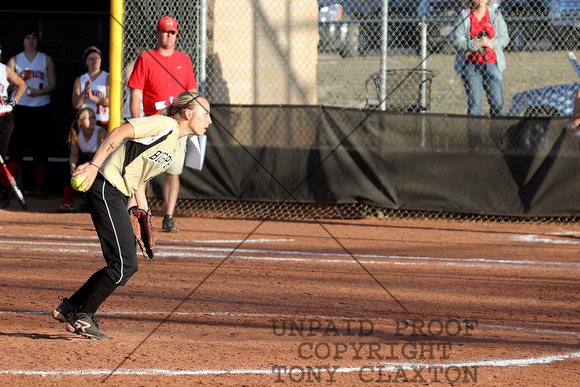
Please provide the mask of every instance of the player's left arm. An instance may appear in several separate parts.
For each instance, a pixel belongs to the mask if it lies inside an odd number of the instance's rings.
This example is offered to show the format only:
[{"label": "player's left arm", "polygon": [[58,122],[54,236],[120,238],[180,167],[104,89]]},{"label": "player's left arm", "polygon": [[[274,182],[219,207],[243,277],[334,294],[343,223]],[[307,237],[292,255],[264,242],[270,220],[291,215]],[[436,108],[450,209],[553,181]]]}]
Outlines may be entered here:
[{"label": "player's left arm", "polygon": [[14,85],[18,88],[12,99],[16,102],[18,102],[26,90],[27,86],[24,80],[19,76],[16,73],[10,66],[6,66],[6,75],[9,82]]},{"label": "player's left arm", "polygon": [[128,208],[135,206],[146,211],[147,212],[149,208],[147,199],[146,194],[146,187],[147,183],[143,183],[135,193],[128,203]]},{"label": "player's left arm", "polygon": [[45,94],[48,94],[55,90],[56,90],[57,85],[56,76],[56,72],[54,63],[53,59],[49,56],[47,54],[47,64],[48,80],[48,84],[47,86],[43,88]]},{"label": "player's left arm", "polygon": [[502,49],[506,47],[509,43],[510,39],[506,22],[502,15],[500,11],[496,11],[495,23],[494,27],[495,31],[495,35],[491,40],[493,45],[489,48],[496,48],[500,47]]}]

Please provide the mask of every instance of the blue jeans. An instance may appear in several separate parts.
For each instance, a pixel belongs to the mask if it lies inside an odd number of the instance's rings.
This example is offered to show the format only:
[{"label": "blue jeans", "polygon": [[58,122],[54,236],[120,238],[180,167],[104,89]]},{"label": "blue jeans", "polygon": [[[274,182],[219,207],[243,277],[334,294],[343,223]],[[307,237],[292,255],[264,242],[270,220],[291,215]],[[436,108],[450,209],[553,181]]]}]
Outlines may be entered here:
[{"label": "blue jeans", "polygon": [[463,69],[462,79],[468,96],[468,115],[482,115],[483,91],[487,94],[487,98],[490,108],[490,116],[502,116],[504,104],[503,95],[503,77],[501,72],[496,64],[478,65],[466,63]]}]

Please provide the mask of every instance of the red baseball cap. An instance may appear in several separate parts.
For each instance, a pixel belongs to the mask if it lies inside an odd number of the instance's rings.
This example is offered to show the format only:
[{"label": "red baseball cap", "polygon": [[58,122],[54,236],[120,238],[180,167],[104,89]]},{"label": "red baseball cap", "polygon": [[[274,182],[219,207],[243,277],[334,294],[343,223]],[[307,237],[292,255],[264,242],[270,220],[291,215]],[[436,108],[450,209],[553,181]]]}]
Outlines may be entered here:
[{"label": "red baseball cap", "polygon": [[157,24],[157,30],[164,32],[172,31],[176,33],[177,33],[177,26],[178,26],[177,22],[174,18],[167,16],[160,19]]}]

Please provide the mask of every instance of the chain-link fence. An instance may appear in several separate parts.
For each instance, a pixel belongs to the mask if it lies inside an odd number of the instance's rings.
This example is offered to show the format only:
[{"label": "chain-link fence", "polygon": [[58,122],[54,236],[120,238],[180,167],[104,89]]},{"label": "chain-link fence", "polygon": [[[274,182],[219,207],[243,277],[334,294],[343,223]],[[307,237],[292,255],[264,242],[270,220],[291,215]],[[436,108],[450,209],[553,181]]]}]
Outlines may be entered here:
[{"label": "chain-link fence", "polygon": [[[390,107],[399,105],[394,99],[411,99],[410,105],[399,109],[442,113],[467,114],[468,108],[465,80],[454,69],[456,52],[460,48],[453,38],[460,22],[470,22],[471,15],[460,12],[470,8],[463,0],[326,0],[275,1],[266,5],[249,0],[236,3],[138,0],[125,3],[124,16],[123,66],[127,66],[141,51],[155,47],[155,22],[164,15],[176,17],[180,27],[176,48],[191,56],[197,76],[207,77],[207,93],[212,103],[237,104],[315,104],[360,108],[375,106]],[[499,54],[490,60],[503,67],[502,91],[503,113],[513,115],[571,115],[574,95],[579,86],[577,75],[568,61],[567,53],[578,48],[580,37],[580,0],[491,0],[488,15],[494,22],[471,35],[490,34],[497,50],[503,48],[505,59]],[[493,16],[496,12],[504,18],[509,43],[500,42],[501,29]],[[482,114],[489,114],[490,108],[485,94],[479,87],[474,93],[482,96]],[[428,74],[418,83],[399,75],[414,74]],[[480,50],[479,56],[470,61],[488,61],[489,51]],[[528,92],[533,89],[563,84],[568,87]],[[202,15],[207,19],[207,25],[201,26]],[[199,44],[205,36],[208,44]],[[374,75],[371,86],[367,82]]]},{"label": "chain-link fence", "polygon": [[[215,200],[178,200],[178,210],[181,215],[208,218],[270,219],[282,220],[317,219],[357,219],[374,218],[384,220],[404,219],[411,220],[444,220],[462,222],[526,223],[543,224],[559,224],[563,225],[576,224],[580,223],[580,217],[576,216],[550,217],[520,217],[480,214],[467,214],[454,212],[432,211],[418,211],[389,209],[361,203],[345,204],[310,204],[286,202],[282,203],[254,202]],[[164,207],[163,198],[151,198],[149,204],[153,211],[162,211]]]},{"label": "chain-link fence", "polygon": [[[471,15],[460,11],[469,9],[470,2],[459,0],[321,0],[319,4],[320,55],[318,77],[319,90],[318,99],[321,104],[357,107],[365,107],[370,92],[363,87],[368,76],[380,71],[386,79],[383,90],[373,90],[370,94],[371,99],[379,91],[382,100],[386,97],[387,108],[392,91],[388,74],[391,70],[414,69],[432,70],[439,74],[432,80],[430,112],[464,114],[468,113],[467,92],[462,77],[467,75],[463,69],[458,75],[454,68],[456,51],[469,55],[468,45],[461,46],[456,40],[463,32],[466,40],[489,32],[497,47],[503,48],[506,58],[492,58],[492,62],[506,63],[503,73],[503,113],[513,115],[571,115],[575,91],[580,87],[576,73],[568,62],[567,52],[580,46],[580,0],[491,0],[488,15],[494,20],[493,13],[501,14],[507,28],[508,43],[500,42],[498,20],[477,31],[469,31]],[[341,74],[349,92],[341,94],[337,92],[341,85],[331,86],[337,79],[326,74]],[[568,83],[568,87],[529,92],[527,90]],[[417,94],[416,88],[402,86],[395,93]],[[479,58],[468,58],[473,61],[487,61],[488,52],[480,50]],[[490,108],[484,93],[482,114],[489,114]],[[469,23],[467,32],[474,35],[466,37],[461,23]],[[480,88],[473,92],[482,92]]]}]

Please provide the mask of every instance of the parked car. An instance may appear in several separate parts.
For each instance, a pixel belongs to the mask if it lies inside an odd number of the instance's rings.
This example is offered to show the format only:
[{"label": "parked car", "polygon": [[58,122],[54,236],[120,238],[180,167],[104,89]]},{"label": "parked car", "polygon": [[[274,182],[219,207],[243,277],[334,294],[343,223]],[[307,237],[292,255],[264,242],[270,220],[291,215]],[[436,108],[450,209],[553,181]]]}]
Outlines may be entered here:
[{"label": "parked car", "polygon": [[[530,43],[538,42],[549,39],[554,48],[570,49],[577,47],[580,36],[578,28],[580,24],[580,0],[495,0],[492,6],[500,8],[509,30],[510,42],[508,50],[517,51],[531,48]],[[450,42],[450,37],[459,11],[465,7],[464,0],[421,0],[418,10],[419,18],[425,16],[428,27],[428,43],[430,51],[438,51]]]},{"label": "parked car", "polygon": [[319,36],[319,41],[318,48],[320,52],[337,52],[343,57],[351,57],[359,55],[359,46],[360,24],[365,4],[363,0],[318,0],[319,10],[318,16]]},{"label": "parked car", "polygon": [[509,115],[516,116],[542,116],[546,117],[563,116],[571,116],[576,94],[580,88],[580,83],[570,83],[568,84],[556,85],[528,90],[515,94],[511,101],[511,107],[509,111]]},{"label": "parked car", "polygon": [[555,49],[564,49],[568,50],[580,48],[580,0],[555,0],[550,3],[549,14],[549,18],[550,22],[548,31],[551,43]]},{"label": "parked car", "polygon": [[[319,52],[337,52],[343,57],[351,57],[361,55],[372,49],[380,48],[382,9],[382,0],[319,0]],[[389,35],[389,47],[417,47],[419,42],[419,21],[417,17],[417,10],[420,0],[389,0],[389,17],[388,21]]]},{"label": "parked car", "polygon": [[[542,117],[571,116],[573,110],[575,98],[577,93],[580,88],[580,83],[565,84],[533,89],[520,92],[514,95],[512,99],[509,115],[528,117]],[[506,144],[524,151],[535,151],[539,147],[543,140],[547,124],[546,120],[530,120],[528,121],[523,121],[507,133],[505,139]]]}]

